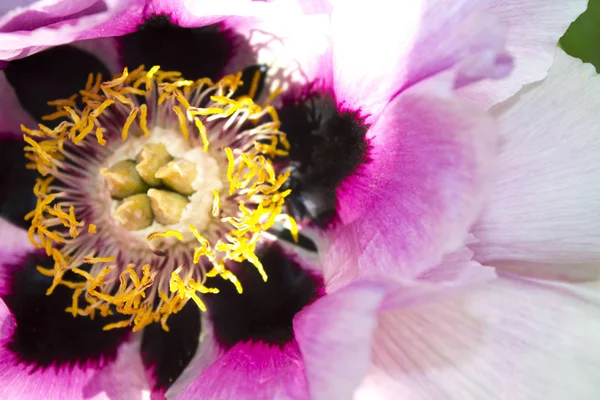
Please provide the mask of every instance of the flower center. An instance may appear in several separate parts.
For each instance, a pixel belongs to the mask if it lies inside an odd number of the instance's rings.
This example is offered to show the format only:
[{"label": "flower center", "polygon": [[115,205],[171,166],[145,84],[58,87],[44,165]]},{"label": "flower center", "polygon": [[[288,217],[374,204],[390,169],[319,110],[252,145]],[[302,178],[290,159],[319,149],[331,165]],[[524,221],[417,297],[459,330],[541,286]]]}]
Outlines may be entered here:
[{"label": "flower center", "polygon": [[103,191],[113,219],[133,236],[131,240],[145,240],[151,233],[170,229],[181,232],[185,243],[195,239],[187,227],[192,225],[200,232],[205,231],[210,221],[214,198],[220,198],[226,179],[223,173],[224,169],[217,159],[203,150],[202,146],[196,146],[188,140],[184,139],[178,131],[157,127],[152,130],[150,137],[137,137],[119,145],[105,163],[106,167],[100,169],[98,188],[107,187]]},{"label": "flower center", "polygon": [[102,82],[102,77],[90,75],[85,88],[70,98],[49,102],[58,109],[43,120],[63,119],[54,129],[40,123],[38,130],[23,127],[28,167],[41,173],[33,190],[38,199],[36,208],[25,217],[31,220],[30,241],[54,260],[54,268],[37,267],[38,271],[53,278],[48,295],[60,284],[73,289],[72,304],[65,310],[75,316],[123,314],[127,319],[108,325],[103,329],[131,326],[136,330],[158,321],[166,331],[168,316],[179,311],[190,299],[205,311],[201,295],[219,291],[204,285],[206,278],[219,276],[231,282],[240,294],[243,286],[225,264],[230,261],[252,263],[266,282],[267,275],[255,252],[256,246],[269,239],[266,231],[279,221],[297,239],[298,227],[286,211],[285,199],[291,192],[282,188],[290,173],[279,173],[273,162],[276,157],[286,156],[290,147],[274,109],[269,103],[274,95],[262,106],[254,103],[250,97],[234,95],[241,82],[241,73],[227,76],[215,83],[206,78],[193,81],[183,79],[178,72],[162,71],[156,66],[147,71],[142,66],[131,72],[125,71],[111,81]]}]

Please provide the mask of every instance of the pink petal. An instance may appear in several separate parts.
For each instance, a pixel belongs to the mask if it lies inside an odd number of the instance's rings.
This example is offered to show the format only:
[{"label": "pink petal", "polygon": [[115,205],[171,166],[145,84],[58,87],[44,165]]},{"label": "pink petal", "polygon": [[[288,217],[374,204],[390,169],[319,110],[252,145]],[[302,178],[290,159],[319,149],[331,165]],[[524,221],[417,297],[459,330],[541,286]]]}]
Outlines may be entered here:
[{"label": "pink petal", "polygon": [[329,292],[360,276],[383,276],[393,279],[405,280],[416,277],[426,269],[440,263],[443,255],[461,247],[469,229],[479,212],[484,193],[484,179],[495,150],[495,130],[488,116],[453,97],[449,88],[433,79],[422,83],[401,94],[387,106],[380,118],[366,134],[372,147],[368,155],[372,159],[345,182],[338,192],[338,211],[342,222],[332,229],[324,262],[324,277]]},{"label": "pink petal", "polygon": [[600,83],[593,66],[584,64],[558,49],[554,65],[545,81],[527,87],[517,96],[492,111],[498,116],[503,139],[492,194],[483,214],[472,231],[479,242],[471,245],[477,260],[492,265],[514,265],[533,274],[549,274],[553,277],[579,279],[598,277],[600,254],[600,181],[598,173],[600,169],[600,138],[598,132],[600,101]]},{"label": "pink petal", "polygon": [[478,290],[452,300],[382,314],[373,341],[373,364],[368,378],[356,392],[355,399],[390,398],[431,399],[557,399],[595,399],[600,391],[600,370],[597,363],[600,358],[600,298],[597,285],[590,287],[550,283],[542,281],[503,277]]},{"label": "pink petal", "polygon": [[12,265],[19,262],[23,256],[35,249],[29,241],[26,231],[14,225],[0,217],[0,241],[2,245],[0,248],[0,294],[3,294],[7,293],[8,275],[11,272],[5,267],[8,265]]},{"label": "pink petal", "polygon": [[365,375],[369,365],[371,337],[376,324],[377,311],[386,293],[381,285],[367,283],[347,287],[334,294],[323,297],[297,314],[294,319],[294,332],[304,361],[311,399],[339,399],[350,398],[353,391]]},{"label": "pink petal", "polygon": [[59,45],[72,42],[76,40],[119,35],[132,32],[141,21],[143,16],[142,12],[145,2],[141,0],[106,0],[102,1],[86,0],[54,0],[50,1],[42,0],[34,3],[23,9],[17,9],[3,16],[0,22],[0,60],[9,60],[26,56],[52,46]]},{"label": "pink petal", "polygon": [[0,383],[0,399],[34,399],[38,398],[52,400],[77,399],[88,399],[135,400],[144,398],[143,391],[148,389],[149,385],[145,378],[144,372],[137,345],[126,343],[120,348],[115,362],[102,367],[85,367],[75,366],[71,368],[65,367],[58,369],[52,367],[34,370],[30,367],[20,362],[15,354],[7,348],[11,336],[15,326],[9,311],[4,302],[0,300]]},{"label": "pink petal", "polygon": [[470,82],[487,77],[497,78],[505,76],[511,69],[510,59],[504,51],[505,32],[498,19],[484,11],[489,1],[456,1],[451,4],[442,0],[419,0],[396,3],[383,0],[365,2],[344,1],[336,3],[332,13],[334,78],[337,98],[351,109],[362,109],[365,114],[377,115],[394,94],[428,77],[452,68],[456,70],[456,86],[461,86]]},{"label": "pink petal", "polygon": [[21,123],[27,126],[36,126],[36,122],[21,106],[14,90],[6,78],[4,71],[0,71],[0,140],[4,137],[13,136],[22,137],[22,133],[20,127]]},{"label": "pink petal", "polygon": [[507,51],[514,59],[515,67],[511,74],[504,79],[496,81],[485,80],[460,90],[465,96],[475,100],[481,105],[488,108],[512,96],[526,84],[541,80],[545,77],[552,63],[558,40],[565,32],[572,21],[587,8],[587,0],[568,0],[558,1],[536,0],[507,1],[502,0],[494,0],[489,10],[496,15],[508,26]]},{"label": "pink petal", "polygon": [[306,379],[304,375],[304,367],[298,346],[295,342],[289,343],[281,347],[260,342],[255,343],[247,342],[237,344],[202,373],[197,378],[186,390],[176,398],[181,399],[201,398],[206,399],[234,399],[239,400],[270,399],[307,399]]}]

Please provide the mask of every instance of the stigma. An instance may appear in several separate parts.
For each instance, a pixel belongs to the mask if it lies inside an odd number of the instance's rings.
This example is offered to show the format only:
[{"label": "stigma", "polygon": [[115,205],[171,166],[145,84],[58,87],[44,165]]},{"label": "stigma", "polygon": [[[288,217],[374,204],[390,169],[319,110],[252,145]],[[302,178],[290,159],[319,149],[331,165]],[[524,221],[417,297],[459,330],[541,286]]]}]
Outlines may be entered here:
[{"label": "stigma", "polygon": [[107,325],[103,329],[132,326],[134,331],[158,321],[168,332],[168,317],[182,309],[190,299],[205,311],[203,296],[218,294],[218,289],[205,286],[207,277],[219,277],[231,283],[240,294],[243,288],[234,273],[227,268],[228,262],[252,264],[265,282],[268,278],[255,250],[269,237],[268,231],[276,222],[287,228],[297,241],[299,227],[287,211],[285,200],[292,192],[284,186],[290,174],[279,169],[276,159],[287,156],[290,146],[271,102],[277,93],[270,96],[260,106],[249,96],[238,96],[242,74],[229,75],[214,83],[209,79],[187,80],[177,72],[141,66],[130,73],[127,68],[110,81],[103,81],[102,76],[90,74],[84,88],[69,98],[49,102],[57,111],[42,118],[52,123],[32,129],[23,126],[27,167],[41,174],[33,189],[38,204],[25,218],[30,221],[29,238],[34,246],[43,249],[54,262],[53,268],[37,267],[39,272],[53,278],[46,294],[50,295],[59,284],[73,289],[72,303],[64,310],[72,315],[90,317],[123,314],[123,320]]}]

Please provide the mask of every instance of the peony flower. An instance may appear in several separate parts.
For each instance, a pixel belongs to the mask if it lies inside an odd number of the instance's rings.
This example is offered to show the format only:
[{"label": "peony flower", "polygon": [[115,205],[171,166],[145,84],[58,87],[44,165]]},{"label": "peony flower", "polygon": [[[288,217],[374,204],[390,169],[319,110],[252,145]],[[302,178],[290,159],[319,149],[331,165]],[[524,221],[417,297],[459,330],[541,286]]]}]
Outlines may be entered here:
[{"label": "peony flower", "polygon": [[[150,385],[160,397],[195,356],[167,396],[186,398],[348,398],[368,372],[356,395],[409,393],[413,396],[431,397],[406,368],[405,353],[411,349],[429,361],[409,323],[453,318],[448,338],[474,326],[461,307],[469,300],[480,307],[484,328],[466,331],[476,344],[478,332],[504,337],[498,319],[512,317],[511,308],[497,310],[495,296],[531,296],[531,301],[566,301],[548,283],[505,276],[464,298],[436,301],[444,293],[494,276],[483,264],[501,266],[484,254],[498,238],[492,229],[483,240],[488,210],[484,188],[497,188],[490,174],[496,144],[492,119],[480,110],[512,95],[522,84],[543,78],[560,29],[581,10],[543,5],[539,14],[552,16],[538,43],[545,50],[534,59],[511,38],[529,36],[526,28],[513,23],[521,5],[457,3],[444,14],[437,4],[425,3],[405,8],[402,13],[370,13],[360,4],[337,4],[332,11],[332,58],[285,40],[267,71],[258,65],[275,38],[299,26],[276,4],[254,4],[237,11],[244,16],[261,9],[261,18],[222,17],[223,11],[154,3],[106,7],[121,17],[87,25],[77,19],[82,29],[60,42],[126,33],[145,20],[142,30],[119,40],[121,60],[109,57],[113,39],[77,44],[89,53],[58,47],[9,64],[5,71],[6,104],[21,104],[37,119],[55,110],[64,126],[25,123],[28,159],[40,176],[33,187],[37,200],[17,189],[31,179],[15,166],[21,143],[4,141],[11,182],[6,216],[14,223],[30,210],[28,226],[37,250],[31,250],[24,231],[3,221],[2,234],[10,244],[2,264],[4,311],[2,374],[5,396],[90,397],[96,395],[131,398]],[[82,71],[83,104],[64,99],[48,110],[39,89],[65,99],[79,88],[63,94],[45,84],[76,80],[75,70]],[[423,365],[415,354],[416,373],[433,373],[449,357],[451,365],[463,358],[461,343],[452,341],[439,363]],[[498,85],[478,82],[485,78],[504,78],[512,68],[497,17],[513,28],[506,47],[516,53],[516,73]],[[517,336],[530,340],[548,321],[541,318]],[[418,338],[445,342],[425,323]],[[161,14],[183,27],[222,23],[202,30],[185,30],[172,26]],[[4,124],[9,132],[27,117],[15,114]],[[19,55],[60,43],[40,40]],[[438,393],[447,390],[443,378],[432,380]],[[312,24],[316,44],[328,38]],[[383,36],[392,53],[372,44]],[[278,99],[271,95],[277,83],[286,89]],[[191,48],[181,60],[174,44]],[[55,60],[67,59],[79,67],[71,70]],[[542,376],[545,390],[561,393]],[[105,66],[90,58],[89,51],[100,54]],[[492,383],[503,385],[513,376],[503,375]],[[499,107],[500,133],[508,132]],[[305,12],[320,12],[319,4],[310,3]],[[356,20],[370,33],[357,35]],[[560,331],[548,344],[562,345]],[[33,81],[41,64],[46,77]],[[474,387],[487,395],[487,381]],[[370,10],[385,10],[386,5],[369,4]],[[187,80],[167,72],[177,68]],[[317,246],[323,267],[314,262]],[[577,308],[564,306],[576,318]],[[400,25],[402,36],[389,29]],[[418,346],[407,349],[403,339]],[[486,211],[473,228],[483,206]],[[482,352],[495,347],[485,342]],[[485,352],[476,361],[485,364]]]}]

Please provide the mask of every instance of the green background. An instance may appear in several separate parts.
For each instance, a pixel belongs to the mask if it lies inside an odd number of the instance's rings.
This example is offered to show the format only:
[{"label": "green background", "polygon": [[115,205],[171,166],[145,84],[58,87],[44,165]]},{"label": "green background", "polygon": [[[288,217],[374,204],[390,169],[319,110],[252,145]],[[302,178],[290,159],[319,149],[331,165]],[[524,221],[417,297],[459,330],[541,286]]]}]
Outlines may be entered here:
[{"label": "green background", "polygon": [[[566,33],[561,39],[559,45],[568,53],[585,61],[594,64],[598,72],[600,69],[600,0],[589,0],[588,9],[575,21],[571,25]],[[560,0],[546,0],[549,1],[562,1]]]}]

